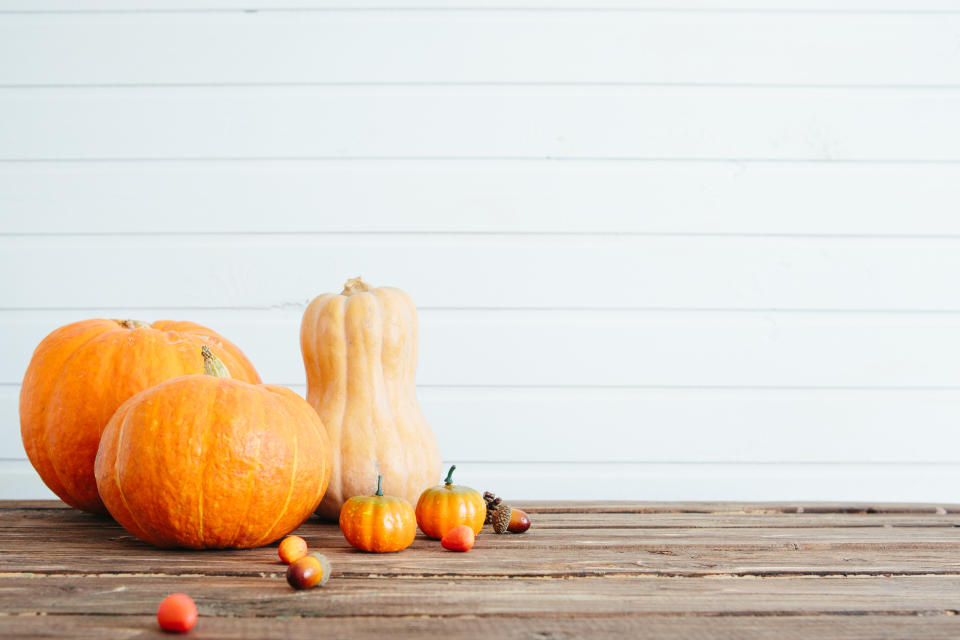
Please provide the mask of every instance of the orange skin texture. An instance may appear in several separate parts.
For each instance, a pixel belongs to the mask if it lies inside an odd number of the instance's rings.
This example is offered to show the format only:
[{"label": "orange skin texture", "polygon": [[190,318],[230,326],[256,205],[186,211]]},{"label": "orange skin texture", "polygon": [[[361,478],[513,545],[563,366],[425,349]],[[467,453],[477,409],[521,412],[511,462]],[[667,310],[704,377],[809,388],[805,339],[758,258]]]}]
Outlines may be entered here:
[{"label": "orange skin texture", "polygon": [[290,564],[307,555],[308,551],[308,546],[305,540],[298,536],[288,536],[281,541],[278,547],[278,554],[281,560],[286,564]]},{"label": "orange skin texture", "polygon": [[448,550],[463,552],[468,551],[473,547],[475,540],[475,532],[468,525],[458,525],[445,533],[441,540],[441,545]]},{"label": "orange skin texture", "polygon": [[449,531],[460,525],[466,525],[476,534],[480,533],[484,523],[486,512],[485,502],[479,492],[469,487],[450,484],[444,484],[426,490],[421,494],[416,507],[416,515],[418,526],[429,538],[440,539]]},{"label": "orange skin texture", "polygon": [[260,379],[254,367],[237,347],[211,330],[191,322],[159,321],[150,326],[128,329],[115,320],[95,319],[69,324],[52,332],[36,348],[23,380],[20,397],[21,436],[29,459],[47,486],[69,506],[93,513],[106,514],[106,510],[98,494],[94,474],[94,462],[101,433],[116,409],[127,399],[139,392],[174,377],[204,372],[200,346],[206,344],[223,361],[236,379],[257,383]]},{"label": "orange skin texture", "polygon": [[237,380],[207,375],[192,375],[173,379],[133,396],[118,409],[104,430],[95,466],[98,489],[112,516],[132,534],[158,547],[215,548],[247,548],[267,545],[295,529],[317,508],[328,483],[330,464],[329,444],[323,426],[312,407],[288,388],[268,385],[253,385]]},{"label": "orange skin texture", "polygon": [[400,551],[410,546],[416,535],[416,524],[414,508],[405,500],[396,496],[359,496],[349,499],[341,508],[339,521],[340,527],[347,541],[354,547],[368,552],[385,553]]},{"label": "orange skin texture", "polygon": [[318,510],[320,517],[335,521],[347,498],[365,494],[381,474],[392,493],[414,504],[423,490],[439,482],[442,461],[437,442],[419,407],[415,385],[417,358],[417,310],[406,293],[391,287],[373,288],[357,279],[349,281],[343,294],[324,294],[313,300],[305,311],[301,326],[301,347],[307,375],[307,399],[316,409],[328,432],[333,450],[333,465],[330,486]]}]

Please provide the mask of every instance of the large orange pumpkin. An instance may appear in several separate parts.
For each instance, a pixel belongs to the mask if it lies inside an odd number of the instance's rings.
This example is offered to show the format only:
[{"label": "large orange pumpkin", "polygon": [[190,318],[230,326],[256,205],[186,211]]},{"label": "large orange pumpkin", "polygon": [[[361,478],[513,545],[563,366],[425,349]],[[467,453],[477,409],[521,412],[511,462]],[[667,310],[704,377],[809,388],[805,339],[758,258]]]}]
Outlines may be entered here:
[{"label": "large orange pumpkin", "polygon": [[270,543],[295,529],[317,508],[328,483],[330,468],[330,451],[327,436],[318,415],[306,401],[285,387],[250,384],[228,378],[221,364],[205,349],[208,375],[190,375],[169,380],[133,396],[120,407],[105,427],[96,460],[96,477],[101,497],[116,521],[138,538],[160,547],[215,548],[249,548]]},{"label": "large orange pumpkin", "polygon": [[307,400],[315,407],[328,431],[334,456],[330,487],[317,513],[326,518],[336,520],[345,499],[368,492],[380,474],[392,493],[414,504],[423,490],[437,483],[441,472],[441,460],[437,442],[418,405],[415,386],[417,358],[417,311],[407,294],[393,287],[373,288],[358,277],[347,282],[342,294],[324,294],[313,300],[304,313],[301,328],[301,346],[307,374]]},{"label": "large orange pumpkin", "polygon": [[20,397],[21,434],[28,457],[46,485],[66,503],[76,508],[95,513],[107,513],[97,493],[93,467],[101,432],[116,409],[131,396],[170,378],[204,371],[200,348],[206,343],[217,351],[237,379],[255,383],[261,381],[254,367],[237,347],[210,329],[191,322],[159,321],[152,324],[130,320],[93,319],[66,325],[49,334],[36,349],[24,377]]}]

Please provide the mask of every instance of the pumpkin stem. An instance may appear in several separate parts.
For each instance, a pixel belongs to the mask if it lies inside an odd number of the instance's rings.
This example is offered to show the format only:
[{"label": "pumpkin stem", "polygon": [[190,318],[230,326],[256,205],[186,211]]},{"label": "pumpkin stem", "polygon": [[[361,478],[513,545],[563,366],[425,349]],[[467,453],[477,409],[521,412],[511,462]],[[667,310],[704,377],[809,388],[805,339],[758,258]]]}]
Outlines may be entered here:
[{"label": "pumpkin stem", "polygon": [[444,481],[445,485],[451,485],[453,484],[452,479],[452,474],[455,469],[456,469],[456,465],[452,465],[449,470],[447,475]]},{"label": "pumpkin stem", "polygon": [[382,496],[384,495],[382,491],[382,475],[378,475],[378,484],[377,491],[375,495],[378,496]]},{"label": "pumpkin stem", "polygon": [[202,345],[201,352],[204,362],[204,373],[211,376],[225,378],[231,377],[227,368],[222,361],[212,354],[211,350],[206,345]]},{"label": "pumpkin stem", "polygon": [[129,329],[146,328],[150,327],[150,324],[146,322],[138,320],[126,319],[122,320],[118,319],[114,321],[119,324],[124,328]]},{"label": "pumpkin stem", "polygon": [[371,291],[374,287],[367,283],[360,277],[350,279],[345,283],[344,288],[341,294],[348,296],[360,293]]}]

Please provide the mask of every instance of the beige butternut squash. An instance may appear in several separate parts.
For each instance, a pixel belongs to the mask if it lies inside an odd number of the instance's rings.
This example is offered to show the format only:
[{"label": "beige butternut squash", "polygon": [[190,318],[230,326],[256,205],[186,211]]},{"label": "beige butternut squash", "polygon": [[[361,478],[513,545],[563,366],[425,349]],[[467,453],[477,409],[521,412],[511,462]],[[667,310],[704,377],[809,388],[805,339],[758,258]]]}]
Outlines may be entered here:
[{"label": "beige butternut squash", "polygon": [[419,407],[415,387],[418,335],[416,308],[407,294],[393,287],[374,288],[359,278],[348,280],[341,294],[324,294],[311,301],[304,314],[301,327],[301,347],[307,375],[307,400],[315,408],[327,430],[333,454],[330,484],[316,513],[327,519],[337,519],[343,503],[353,496],[370,494],[376,487],[380,475],[393,494],[415,504],[423,490],[438,483],[441,473],[441,458],[436,440]]}]

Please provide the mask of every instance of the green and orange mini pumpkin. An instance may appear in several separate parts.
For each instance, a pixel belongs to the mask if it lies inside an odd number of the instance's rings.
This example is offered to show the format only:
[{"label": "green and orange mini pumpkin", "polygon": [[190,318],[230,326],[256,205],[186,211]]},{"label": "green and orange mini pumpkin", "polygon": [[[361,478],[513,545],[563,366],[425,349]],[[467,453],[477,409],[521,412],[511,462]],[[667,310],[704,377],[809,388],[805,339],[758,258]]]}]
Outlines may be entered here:
[{"label": "green and orange mini pumpkin", "polygon": [[347,541],[354,547],[366,551],[381,553],[400,551],[410,546],[416,535],[416,519],[413,507],[405,499],[383,494],[382,485],[383,478],[381,474],[378,478],[377,492],[373,495],[351,497],[345,502],[340,510],[339,523],[342,532]]},{"label": "green and orange mini pumpkin", "polygon": [[429,488],[423,491],[416,506],[416,516],[419,527],[428,537],[440,539],[450,530],[459,525],[469,526],[476,535],[481,532],[486,514],[486,505],[481,493],[469,487],[453,485],[452,477],[456,465],[452,465],[442,485]]}]

